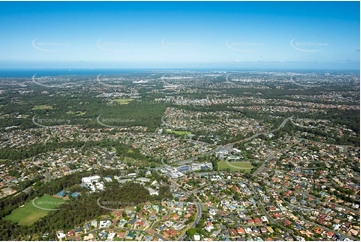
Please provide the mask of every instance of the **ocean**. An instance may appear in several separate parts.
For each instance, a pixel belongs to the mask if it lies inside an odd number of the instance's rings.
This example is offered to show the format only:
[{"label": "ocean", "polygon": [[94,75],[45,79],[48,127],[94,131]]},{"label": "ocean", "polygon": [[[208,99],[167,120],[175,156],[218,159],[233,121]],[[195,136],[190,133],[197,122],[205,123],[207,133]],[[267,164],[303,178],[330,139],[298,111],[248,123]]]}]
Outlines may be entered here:
[{"label": "ocean", "polygon": [[116,75],[117,74],[126,74],[143,72],[145,70],[135,69],[0,69],[0,78],[31,78],[35,73],[37,77],[42,76],[58,76],[67,75],[95,76],[101,74],[103,75],[108,74]]}]

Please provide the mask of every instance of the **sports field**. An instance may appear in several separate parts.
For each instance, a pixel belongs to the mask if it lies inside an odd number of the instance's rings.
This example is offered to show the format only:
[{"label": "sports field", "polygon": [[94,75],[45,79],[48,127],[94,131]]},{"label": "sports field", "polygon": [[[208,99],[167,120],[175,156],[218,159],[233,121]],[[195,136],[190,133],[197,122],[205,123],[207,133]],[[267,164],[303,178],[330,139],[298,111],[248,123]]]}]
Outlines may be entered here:
[{"label": "sports field", "polygon": [[5,217],[6,220],[10,220],[14,222],[18,222],[20,225],[24,225],[29,226],[42,217],[46,216],[50,211],[55,210],[59,206],[66,202],[62,199],[53,197],[49,195],[45,195],[41,197],[27,203],[21,207],[16,209],[9,215]]},{"label": "sports field", "polygon": [[219,162],[218,163],[218,169],[221,170],[226,170],[228,168],[232,171],[237,171],[244,170],[246,172],[250,172],[253,166],[252,165],[250,162],[233,162],[221,161]]}]

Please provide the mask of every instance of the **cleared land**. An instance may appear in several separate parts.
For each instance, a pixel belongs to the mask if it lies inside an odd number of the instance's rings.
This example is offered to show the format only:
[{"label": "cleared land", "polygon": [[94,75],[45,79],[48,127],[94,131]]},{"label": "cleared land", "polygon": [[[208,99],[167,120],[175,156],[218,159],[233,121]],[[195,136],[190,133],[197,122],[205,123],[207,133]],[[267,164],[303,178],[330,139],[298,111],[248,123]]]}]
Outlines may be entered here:
[{"label": "cleared land", "polygon": [[76,111],[69,111],[67,112],[66,113],[66,114],[70,114],[78,116],[81,116],[86,114],[86,112]]},{"label": "cleared land", "polygon": [[24,225],[29,226],[42,217],[46,216],[51,210],[44,210],[47,209],[55,209],[59,206],[66,202],[62,199],[53,197],[49,195],[45,195],[41,197],[34,200],[34,204],[39,207],[38,208],[33,205],[33,201],[31,201],[27,203],[23,206],[14,210],[11,214],[5,217],[6,220],[10,220],[14,222],[18,222],[19,225]]},{"label": "cleared land", "polygon": [[244,170],[246,172],[250,172],[253,166],[252,165],[250,162],[234,162],[220,161],[218,164],[218,169],[221,170],[226,170],[228,168],[232,171],[237,171]]},{"label": "cleared land", "polygon": [[116,103],[122,105],[130,104],[128,103],[130,102],[134,99],[126,98],[122,98],[118,99],[115,99],[110,102]]},{"label": "cleared land", "polygon": [[38,105],[33,108],[31,109],[34,110],[40,110],[49,109],[53,109],[53,107],[49,105]]},{"label": "cleared land", "polygon": [[174,134],[182,136],[180,135],[187,135],[192,133],[188,131],[175,131],[168,129],[167,128],[166,132],[172,134],[170,133]]}]

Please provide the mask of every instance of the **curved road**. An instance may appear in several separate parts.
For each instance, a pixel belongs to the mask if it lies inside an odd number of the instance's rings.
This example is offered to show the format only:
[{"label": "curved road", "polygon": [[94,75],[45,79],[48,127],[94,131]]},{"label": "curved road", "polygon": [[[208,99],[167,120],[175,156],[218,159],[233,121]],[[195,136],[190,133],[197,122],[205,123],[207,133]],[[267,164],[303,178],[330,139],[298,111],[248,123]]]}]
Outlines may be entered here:
[{"label": "curved road", "polygon": [[193,162],[195,160],[198,158],[203,156],[212,154],[217,152],[223,149],[228,149],[232,148],[234,144],[243,142],[248,141],[262,134],[265,134],[280,130],[282,128],[283,128],[288,121],[292,120],[292,119],[294,115],[293,116],[286,118],[283,121],[278,128],[274,129],[275,130],[268,131],[261,133],[254,134],[254,135],[243,140],[241,140],[231,143],[224,145],[220,145],[213,149],[209,151],[204,153],[185,160],[180,161],[173,163],[176,165],[182,165]]},{"label": "curved road", "polygon": [[296,74],[292,74],[290,78],[290,82],[291,82],[296,85],[304,87],[312,88],[313,87],[320,87],[320,85],[308,85],[300,84],[294,81],[293,78],[293,76]]}]

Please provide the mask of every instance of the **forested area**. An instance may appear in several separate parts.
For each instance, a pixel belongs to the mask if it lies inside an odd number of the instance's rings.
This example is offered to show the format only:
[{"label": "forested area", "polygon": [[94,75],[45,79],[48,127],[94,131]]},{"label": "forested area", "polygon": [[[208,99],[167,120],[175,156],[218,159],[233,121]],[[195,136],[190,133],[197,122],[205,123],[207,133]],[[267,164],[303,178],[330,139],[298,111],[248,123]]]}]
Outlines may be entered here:
[{"label": "forested area", "polygon": [[[100,120],[104,119],[104,124],[115,126],[143,126],[148,128],[148,131],[154,131],[161,123],[161,118],[164,114],[165,109],[168,105],[161,103],[155,103],[153,99],[146,98],[143,100],[135,99],[126,104],[120,104],[113,102],[114,98],[96,98],[97,93],[82,93],[74,91],[69,93],[62,91],[57,92],[50,99],[48,95],[42,94],[39,90],[33,93],[27,94],[26,98],[27,102],[19,101],[25,97],[19,95],[19,97],[9,96],[0,100],[1,112],[12,115],[14,111],[28,117],[24,118],[9,117],[5,119],[0,119],[0,127],[12,126],[14,125],[21,129],[25,129],[37,127],[31,120],[35,116],[35,121],[40,120],[38,123],[45,126],[68,125],[79,125],[90,128],[103,128],[97,121],[97,117],[101,116]],[[47,105],[49,108],[34,109],[37,105]],[[18,101],[8,102],[9,99]]]},{"label": "forested area", "polygon": [[[318,142],[323,142],[332,144],[343,145],[360,145],[360,141],[358,137],[354,137],[346,135],[342,136],[335,135],[331,137],[330,133],[325,132],[322,128],[307,128],[296,126],[289,122],[280,130],[275,131],[273,139],[277,139],[281,137],[285,133],[287,133],[292,136],[297,131],[308,133],[311,134],[306,137],[306,138]],[[326,140],[322,140],[318,137],[322,137]]]},{"label": "forested area", "polygon": [[76,184],[80,184],[82,177],[95,174],[92,172],[83,172],[67,176],[65,176],[59,179],[53,180],[48,183],[41,184],[38,186],[36,186],[27,193],[21,192],[18,194],[11,196],[5,198],[0,200],[0,240],[9,240],[20,239],[20,237],[25,235],[31,233],[31,228],[25,226],[21,226],[7,220],[2,219],[8,215],[14,210],[27,202],[32,200],[45,194],[53,194]]},{"label": "forested area", "polygon": [[133,206],[149,201],[153,201],[157,199],[149,195],[149,191],[141,185],[137,183],[128,182],[120,186],[107,186],[106,190],[96,193],[88,194],[88,193],[78,198],[72,199],[68,202],[60,207],[60,210],[52,212],[32,225],[30,229],[37,233],[43,233],[47,231],[53,231],[57,229],[69,229],[83,225],[85,221],[95,219],[104,214],[109,214],[113,211],[130,205]]},{"label": "forested area", "polygon": [[26,202],[30,201],[36,197],[39,197],[45,194],[54,194],[60,191],[73,186],[73,185],[81,183],[81,178],[87,176],[96,174],[96,171],[89,171],[77,173],[60,178],[55,180],[51,180],[50,182],[46,183],[38,183],[27,193],[21,192],[15,195],[9,196],[0,200],[0,217],[3,217],[11,213],[15,209]]},{"label": "forested area", "polygon": [[36,156],[36,155],[62,148],[81,148],[85,150],[94,147],[102,147],[110,149],[114,147],[117,151],[117,156],[123,159],[123,158],[128,157],[142,161],[146,161],[149,159],[141,154],[139,150],[129,145],[118,142],[120,141],[106,140],[99,141],[92,141],[84,142],[80,141],[64,142],[50,142],[46,144],[42,144],[32,145],[31,147],[18,149],[8,149],[0,150],[0,159],[17,160],[17,161],[28,158]]},{"label": "forested area", "polygon": [[[98,218],[100,215],[109,214],[113,211],[130,205],[135,206],[149,201],[153,202],[172,197],[168,186],[161,186],[159,192],[159,196],[150,196],[148,190],[138,183],[128,182],[120,186],[118,183],[106,184],[106,190],[92,194],[83,191],[82,196],[76,198],[72,198],[58,208],[61,210],[52,211],[46,216],[36,222],[31,226],[21,226],[9,221],[2,219],[0,221],[0,240],[10,240],[19,239],[28,234],[42,234],[46,232],[53,232],[60,229],[70,229],[76,226],[81,226],[87,221]],[[81,178],[85,176],[94,175],[94,172],[84,172],[68,176],[43,184],[39,187],[34,188],[32,192],[28,194],[22,193],[16,196],[9,197],[0,201],[1,219],[12,212],[11,211],[17,208],[21,205],[45,194],[53,194],[62,190],[68,189],[76,184],[80,184]]]}]

